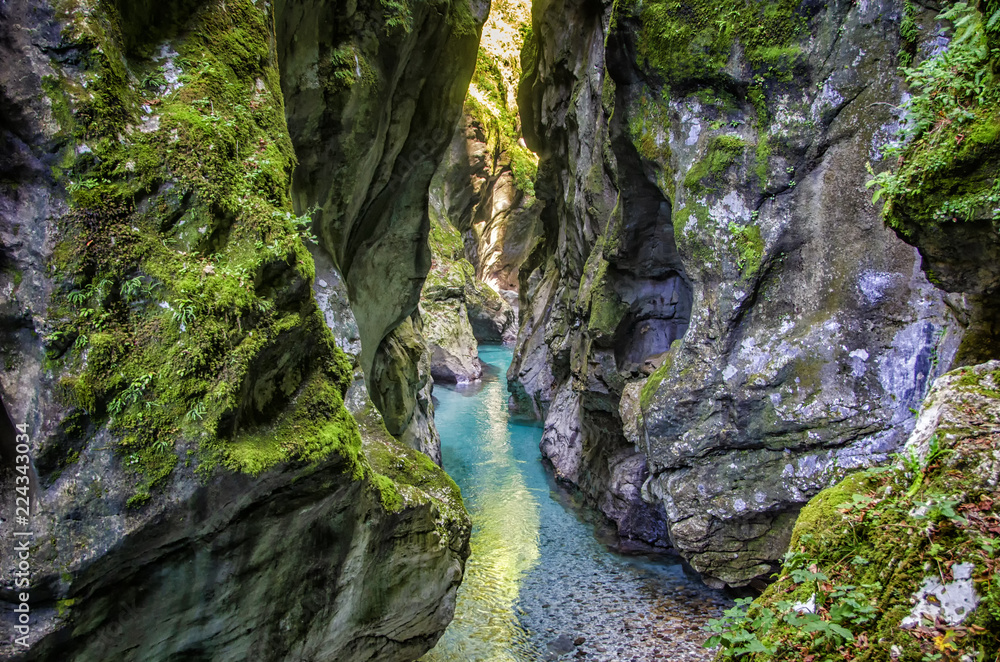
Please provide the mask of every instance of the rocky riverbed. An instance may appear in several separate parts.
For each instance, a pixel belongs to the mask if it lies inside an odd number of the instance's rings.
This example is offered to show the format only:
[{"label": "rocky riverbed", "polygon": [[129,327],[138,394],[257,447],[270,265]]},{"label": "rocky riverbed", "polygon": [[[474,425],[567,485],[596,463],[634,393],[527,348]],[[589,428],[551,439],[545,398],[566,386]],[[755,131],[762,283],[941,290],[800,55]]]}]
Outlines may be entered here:
[{"label": "rocky riverbed", "polygon": [[436,648],[421,660],[431,662],[460,659],[499,662],[533,662],[541,660],[668,660],[682,662],[712,659],[712,652],[701,646],[707,637],[702,628],[710,618],[717,618],[732,601],[723,592],[709,588],[676,557],[664,555],[627,555],[618,552],[616,535],[602,517],[584,509],[578,497],[554,481],[541,462],[538,444],[543,428],[509,420],[504,373],[510,360],[510,349],[486,346],[479,348],[485,376],[481,387],[460,389],[435,388],[436,420],[442,440],[442,463],[460,486],[473,521],[472,552],[459,593],[455,619]]}]

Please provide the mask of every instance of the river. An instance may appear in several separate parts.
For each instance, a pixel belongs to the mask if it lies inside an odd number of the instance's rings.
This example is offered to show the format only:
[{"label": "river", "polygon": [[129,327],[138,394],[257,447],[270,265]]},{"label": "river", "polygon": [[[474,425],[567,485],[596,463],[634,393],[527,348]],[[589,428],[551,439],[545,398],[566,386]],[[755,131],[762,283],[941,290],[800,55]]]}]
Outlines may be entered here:
[{"label": "river", "polygon": [[717,617],[730,602],[722,593],[707,588],[671,557],[625,556],[612,552],[600,536],[602,528],[589,521],[568,492],[556,484],[543,467],[538,447],[542,428],[509,419],[505,373],[512,359],[509,348],[482,345],[479,351],[486,373],[483,383],[469,387],[435,387],[435,420],[442,439],[442,464],[459,485],[473,521],[471,553],[458,594],[455,618],[435,648],[420,659],[424,662],[531,662],[556,659],[689,661],[711,659],[711,653],[700,646],[706,636],[700,629],[707,619]]}]

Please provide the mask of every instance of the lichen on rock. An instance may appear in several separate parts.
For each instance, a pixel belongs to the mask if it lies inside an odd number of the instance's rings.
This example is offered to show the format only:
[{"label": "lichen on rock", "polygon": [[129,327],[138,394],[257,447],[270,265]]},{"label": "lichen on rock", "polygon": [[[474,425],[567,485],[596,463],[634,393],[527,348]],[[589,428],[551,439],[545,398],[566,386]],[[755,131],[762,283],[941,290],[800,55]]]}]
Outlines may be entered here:
[{"label": "lichen on rock", "polygon": [[[717,659],[799,660],[806,656],[836,655],[859,660],[991,659],[1000,652],[1000,586],[996,569],[1000,547],[1000,501],[996,500],[1000,477],[1000,362],[995,361],[950,372],[937,380],[922,408],[915,429],[902,451],[889,466],[857,473],[814,497],[801,511],[778,580],[743,613],[734,610],[728,623],[715,623],[716,643],[724,644]],[[808,599],[815,606],[808,614],[794,609]]]},{"label": "lichen on rock", "polygon": [[519,99],[527,144],[541,155],[535,190],[542,207],[537,244],[521,269],[522,315],[519,345],[508,377],[521,410],[547,419],[543,447],[560,475],[583,489],[594,505],[606,503],[614,472],[606,463],[627,448],[644,460],[632,502],[652,522],[661,517],[674,547],[713,584],[745,585],[778,562],[799,509],[812,495],[851,472],[884,462],[902,443],[928,386],[955,358],[970,313],[959,297],[945,299],[920,272],[920,257],[887,229],[864,191],[867,161],[877,162],[892,133],[905,82],[896,70],[902,9],[890,1],[849,5],[788,2],[746,3],[619,3],[536,2]]}]

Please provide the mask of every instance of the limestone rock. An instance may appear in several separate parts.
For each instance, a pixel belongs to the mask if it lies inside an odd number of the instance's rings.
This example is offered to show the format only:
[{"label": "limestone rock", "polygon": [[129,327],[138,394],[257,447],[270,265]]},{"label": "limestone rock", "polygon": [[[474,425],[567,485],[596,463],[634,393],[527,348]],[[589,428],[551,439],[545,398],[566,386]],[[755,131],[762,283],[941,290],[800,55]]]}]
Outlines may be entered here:
[{"label": "limestone rock", "polygon": [[[288,193],[295,157],[287,130],[276,55],[287,51],[271,4],[239,0],[217,3],[105,3],[16,0],[0,5],[0,272],[2,335],[3,457],[12,457],[10,422],[28,430],[32,514],[31,633],[27,652],[8,639],[0,643],[2,659],[59,660],[129,659],[410,660],[432,646],[449,621],[468,548],[469,521],[456,486],[428,457],[396,442],[372,410],[354,406],[360,425],[344,406],[354,371],[348,352],[378,347],[364,334],[372,325],[353,324],[332,271],[320,275],[325,296],[314,295],[315,266],[307,249],[308,217],[293,213]],[[430,438],[417,412],[429,415],[429,365],[409,351],[415,296],[398,344],[411,393],[393,420],[400,437]],[[475,40],[475,6],[439,6],[405,41],[436,34],[451,55]],[[386,29],[380,6],[364,19],[356,8],[288,2],[279,11],[315,12],[313,26],[337,10],[371,22],[370,36]],[[427,82],[440,122],[451,125],[460,107],[442,108],[438,91],[463,81]],[[14,577],[5,572],[0,592],[6,629],[13,628]],[[11,494],[21,474],[5,461],[0,483]],[[444,75],[471,75],[472,64],[453,57]],[[13,500],[3,500],[4,531],[14,522]],[[389,81],[371,79],[369,92],[377,97]],[[349,291],[358,271],[346,272]],[[461,22],[465,36],[451,39]]]},{"label": "limestone rock", "polygon": [[[375,372],[386,376],[393,371],[373,370],[379,352],[402,356],[389,335],[417,310],[421,283],[432,262],[428,247],[428,186],[452,137],[474,66],[480,31],[489,9],[489,2],[453,0],[414,4],[398,15],[378,4],[362,7],[311,0],[286,0],[278,3],[276,23],[286,115],[298,162],[292,192],[297,209],[319,206],[314,225],[321,244],[344,277],[361,338],[361,365],[374,391],[396,388],[376,383]],[[388,422],[399,415],[383,410]],[[416,371],[415,365],[400,370]]]},{"label": "limestone rock", "polygon": [[427,302],[422,305],[421,316],[425,323],[425,333],[431,354],[431,374],[434,380],[440,382],[463,383],[479,380],[482,375],[482,367],[478,358],[476,338],[473,333],[465,303],[462,299],[450,299],[443,302]]},{"label": "limestone rock", "polygon": [[[774,648],[765,656],[740,656],[740,660],[801,660],[804,654],[823,654],[824,645],[801,631],[839,625],[851,635],[838,642],[839,653],[851,659],[917,659],[934,655],[945,640],[949,654],[960,660],[997,654],[995,635],[1000,623],[992,556],[999,545],[997,490],[1000,477],[1000,360],[952,371],[936,381],[921,410],[915,428],[898,459],[886,467],[858,472],[811,498],[795,525],[788,555],[775,583],[755,601],[750,610],[772,609],[775,625],[766,632],[750,626],[744,634]],[[809,601],[814,605],[812,625],[786,619],[787,610]],[[717,659],[737,657],[724,648]]]},{"label": "limestone rock", "polygon": [[[723,37],[705,27],[718,19],[694,14],[661,31],[651,5],[612,12],[611,4],[552,0],[533,4],[534,37],[519,94],[525,138],[541,156],[535,190],[542,207],[538,242],[521,269],[521,327],[509,378],[516,406],[547,420],[543,446],[558,474],[581,487],[595,505],[613,501],[611,460],[627,447],[643,457],[648,472],[634,471],[633,505],[667,521],[672,543],[710,582],[740,586],[770,569],[784,551],[797,511],[810,497],[848,472],[883,462],[902,444],[931,380],[952,362],[964,327],[920,270],[920,257],[885,227],[866,190],[866,161],[878,162],[898,123],[892,111],[904,95],[896,64],[901,6],[890,1],[855,5],[809,5],[796,26],[769,32],[783,54],[777,62],[762,63],[777,52],[753,40],[754,16],[736,15]],[[712,46],[692,53],[689,40],[702,33]],[[635,525],[616,516],[622,536],[637,535]],[[962,317],[963,303],[950,301]]]}]

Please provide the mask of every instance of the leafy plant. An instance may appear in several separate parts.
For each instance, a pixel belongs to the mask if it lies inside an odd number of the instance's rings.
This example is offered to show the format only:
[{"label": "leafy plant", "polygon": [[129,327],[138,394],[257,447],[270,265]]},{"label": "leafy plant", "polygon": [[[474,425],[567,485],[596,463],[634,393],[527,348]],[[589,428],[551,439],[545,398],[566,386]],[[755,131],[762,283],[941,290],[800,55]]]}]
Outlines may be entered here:
[{"label": "leafy plant", "polygon": [[207,412],[207,407],[204,402],[198,402],[192,409],[187,412],[185,419],[189,421],[199,421],[203,419]]},{"label": "leafy plant", "polygon": [[182,298],[174,302],[173,320],[180,325],[186,326],[195,320],[196,314],[194,304],[190,299]]},{"label": "leafy plant", "polygon": [[961,187],[953,194],[932,193],[942,186],[941,178],[967,175],[967,163],[963,171],[963,160],[995,143],[999,135],[996,107],[1000,100],[1000,84],[995,73],[996,63],[1000,58],[1000,48],[991,48],[989,34],[1000,38],[1000,7],[995,3],[983,3],[984,14],[973,4],[957,1],[937,17],[953,23],[953,37],[948,47],[925,59],[916,67],[902,69],[913,95],[904,106],[906,113],[899,138],[884,150],[886,156],[896,162],[895,168],[876,174],[870,166],[868,188],[874,188],[873,203],[884,201],[882,211],[887,224],[901,230],[905,229],[897,213],[902,202],[919,210],[921,220],[946,221],[969,221],[984,210],[1000,208],[1000,177],[988,177],[974,187]]},{"label": "leafy plant", "polygon": [[120,294],[123,300],[130,302],[138,298],[142,288],[142,281],[140,277],[136,277],[122,283],[120,290]]},{"label": "leafy plant", "polygon": [[108,412],[113,415],[117,415],[128,408],[137,404],[156,375],[152,373],[147,373],[140,376],[133,380],[127,388],[117,397],[110,402],[108,406]]},{"label": "leafy plant", "polygon": [[748,617],[748,607],[754,601],[750,598],[736,599],[734,606],[724,611],[722,619],[712,619],[708,621],[705,629],[713,635],[704,643],[705,647],[721,646],[727,656],[738,657],[750,653],[759,653],[772,654],[776,649],[772,646],[765,645],[758,637],[757,633],[765,634],[774,622],[775,614],[771,609],[763,608],[754,618]]},{"label": "leafy plant", "polygon": [[169,452],[173,447],[173,441],[167,435],[160,435],[153,443],[154,450],[164,453]]},{"label": "leafy plant", "polygon": [[81,290],[74,290],[67,295],[68,300],[75,305],[81,305],[86,302],[89,298],[89,293],[85,291]]},{"label": "leafy plant", "polygon": [[141,86],[145,91],[156,94],[163,87],[167,86],[168,82],[165,77],[165,74],[162,68],[158,68],[146,74],[141,83]]},{"label": "leafy plant", "polygon": [[274,211],[271,216],[277,220],[283,220],[289,223],[294,230],[302,237],[303,241],[314,244],[318,243],[318,238],[312,231],[313,223],[312,217],[319,209],[318,205],[308,208],[303,214],[297,216],[291,212],[285,211]]}]

